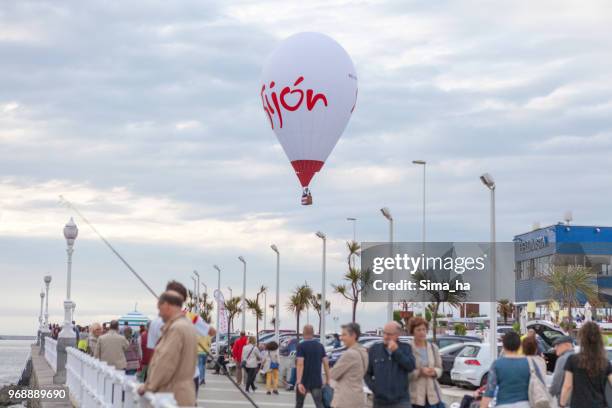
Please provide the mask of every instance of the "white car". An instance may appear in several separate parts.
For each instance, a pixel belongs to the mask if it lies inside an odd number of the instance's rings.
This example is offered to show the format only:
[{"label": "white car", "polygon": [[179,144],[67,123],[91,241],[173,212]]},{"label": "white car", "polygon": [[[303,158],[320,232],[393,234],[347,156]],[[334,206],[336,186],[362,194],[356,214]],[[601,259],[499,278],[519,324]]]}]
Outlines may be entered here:
[{"label": "white car", "polygon": [[453,367],[451,371],[451,381],[457,385],[464,385],[476,387],[480,387],[486,383],[487,374],[492,363],[489,344],[485,343],[470,342],[464,344],[465,348],[456,356]]}]

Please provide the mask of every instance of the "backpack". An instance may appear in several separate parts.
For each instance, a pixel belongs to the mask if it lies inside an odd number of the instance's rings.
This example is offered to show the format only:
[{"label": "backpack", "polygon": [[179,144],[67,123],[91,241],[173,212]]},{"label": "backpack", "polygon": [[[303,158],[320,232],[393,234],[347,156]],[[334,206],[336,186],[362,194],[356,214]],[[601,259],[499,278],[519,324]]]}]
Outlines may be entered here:
[{"label": "backpack", "polygon": [[553,408],[552,398],[547,389],[544,381],[540,373],[538,368],[535,364],[532,359],[528,357],[527,359],[530,371],[530,374],[528,390],[529,403],[532,408]]}]

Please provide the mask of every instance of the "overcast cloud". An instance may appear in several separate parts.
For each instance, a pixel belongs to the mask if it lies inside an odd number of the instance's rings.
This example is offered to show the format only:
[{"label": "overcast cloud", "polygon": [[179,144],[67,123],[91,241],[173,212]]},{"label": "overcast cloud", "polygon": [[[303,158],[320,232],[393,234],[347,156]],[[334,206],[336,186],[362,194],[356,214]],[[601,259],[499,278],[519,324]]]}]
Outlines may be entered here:
[{"label": "overcast cloud", "polygon": [[[428,160],[428,239],[435,241],[488,240],[488,194],[477,178],[485,171],[494,175],[498,186],[498,240],[507,242],[537,221],[544,225],[558,222],[566,210],[572,210],[577,224],[612,225],[609,207],[612,200],[612,4],[607,1],[572,2],[556,1],[487,2],[329,1],[302,2],[250,1],[161,1],[103,2],[5,1],[0,4],[0,204],[0,333],[31,334],[35,330],[42,276],[52,273],[51,318],[60,322],[65,291],[65,243],[60,231],[72,213],[58,203],[62,193],[80,208],[157,290],[171,277],[190,283],[189,271],[199,269],[211,288],[217,283],[211,264],[223,267],[222,286],[239,290],[241,270],[238,254],[249,260],[248,295],[262,284],[273,288],[274,255],[268,246],[275,241],[281,250],[283,305],[290,290],[305,280],[320,292],[320,242],[313,233],[321,229],[330,237],[329,281],[338,282],[343,274],[346,241],[353,233],[346,216],[357,217],[359,240],[385,241],[388,227],[377,209],[388,205],[396,218],[396,240],[420,240],[421,170],[410,163],[414,159]],[[357,108],[339,144],[312,185],[315,206],[300,207],[298,181],[267,123],[258,98],[259,78],[264,60],[283,38],[300,31],[322,31],[339,41],[353,58],[360,80]],[[73,293],[81,322],[112,318],[134,308],[153,316],[155,301],[79,219],[80,233],[74,256]],[[383,305],[362,306],[357,317],[370,329],[381,325]],[[331,312],[341,322],[350,319],[348,303],[334,295]],[[283,308],[283,327],[293,327],[294,321]]]}]

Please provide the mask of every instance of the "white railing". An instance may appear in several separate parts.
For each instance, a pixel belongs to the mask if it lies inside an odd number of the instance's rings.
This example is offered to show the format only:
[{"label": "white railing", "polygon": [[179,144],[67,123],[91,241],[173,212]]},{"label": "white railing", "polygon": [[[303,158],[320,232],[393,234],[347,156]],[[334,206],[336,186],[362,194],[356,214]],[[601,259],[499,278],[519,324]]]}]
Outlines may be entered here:
[{"label": "white railing", "polygon": [[178,406],[172,393],[154,393],[148,392],[141,396],[137,392],[139,385],[134,376],[127,376],[121,371],[72,347],[67,348],[66,381],[70,395],[76,406],[85,408],[102,407],[169,408],[174,408]]},{"label": "white railing", "polygon": [[49,336],[46,336],[44,340],[44,355],[45,359],[49,364],[52,368],[54,372],[57,372],[57,340],[56,340]]}]

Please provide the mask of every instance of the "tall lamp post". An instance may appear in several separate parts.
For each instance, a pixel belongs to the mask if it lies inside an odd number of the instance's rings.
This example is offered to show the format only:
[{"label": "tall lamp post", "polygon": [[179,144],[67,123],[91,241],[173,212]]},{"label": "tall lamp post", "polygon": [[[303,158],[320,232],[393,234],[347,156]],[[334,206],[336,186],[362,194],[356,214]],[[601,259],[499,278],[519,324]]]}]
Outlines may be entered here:
[{"label": "tall lamp post", "polygon": [[[216,310],[216,342],[215,347],[217,356],[219,355],[219,351],[220,333],[219,334],[220,326],[220,310],[218,301],[215,299],[217,301]],[[221,278],[221,271],[218,265],[213,265],[213,268],[217,271],[218,275],[218,282],[217,289],[220,294]]]},{"label": "tall lamp post", "polygon": [[426,233],[426,166],[427,162],[423,160],[413,160],[412,163],[414,164],[423,166],[423,175],[422,206],[422,233],[423,251],[425,251]]},{"label": "tall lamp post", "polygon": [[352,222],[353,232],[353,241],[356,242],[356,226],[357,218],[351,217],[347,217],[346,220]]},{"label": "tall lamp post", "polygon": [[199,273],[195,270],[193,272],[196,277],[197,281],[197,286],[196,284],[197,289],[196,294],[197,299],[196,306],[196,311],[199,315],[200,309],[200,277]]},{"label": "tall lamp post", "polygon": [[497,318],[496,285],[496,256],[495,245],[496,241],[495,222],[495,193],[496,185],[492,176],[488,173],[485,173],[479,177],[482,182],[490,191],[490,229],[491,255],[490,259],[491,271],[490,286],[492,301],[490,304],[490,336],[489,340],[491,352],[492,361],[497,358]]},{"label": "tall lamp post", "polygon": [[204,288],[204,292],[207,296],[207,287],[206,283],[202,282],[201,284]]},{"label": "tall lamp post", "polygon": [[63,233],[67,243],[67,290],[66,299],[64,302],[64,324],[62,329],[59,334],[59,338],[72,339],[76,339],[76,335],[73,329],[71,315],[72,306],[71,295],[71,280],[72,258],[74,243],[78,235],[78,228],[72,217],[70,219],[63,229]]},{"label": "tall lamp post", "polygon": [[50,331],[48,327],[49,323],[49,307],[48,309],[49,301],[49,292],[50,284],[52,280],[52,275],[48,275],[44,277],[45,289],[45,302],[44,323],[44,327],[43,331],[46,333]]},{"label": "tall lamp post", "polygon": [[228,285],[228,290],[230,294],[230,300],[233,296],[233,291],[231,287],[229,286]]},{"label": "tall lamp post", "polygon": [[316,236],[322,239],[323,248],[322,257],[322,284],[321,295],[320,330],[319,334],[320,338],[321,344],[325,345],[325,338],[326,328],[325,324],[326,304],[326,236],[322,231],[316,232]]},{"label": "tall lamp post", "polygon": [[[393,221],[394,221],[389,209],[387,207],[383,207],[380,211],[385,218],[389,221],[389,239],[390,257],[393,257],[393,242],[394,238],[393,233]],[[393,295],[392,291],[389,291],[389,299],[387,305],[387,321],[393,321]],[[390,281],[392,282],[394,278],[393,269],[390,272]]]},{"label": "tall lamp post", "polygon": [[279,328],[280,324],[279,313],[279,289],[280,267],[280,254],[278,248],[275,244],[271,244],[271,248],[276,254],[276,281],[275,306],[274,310],[275,316],[274,315],[275,322],[274,326],[276,342],[279,343]]},{"label": "tall lamp post", "polygon": [[242,310],[241,329],[242,332],[247,332],[245,331],[246,323],[246,268],[246,263],[245,259],[241,256],[237,257],[243,265],[243,282],[242,295],[241,306]]},{"label": "tall lamp post", "polygon": [[264,321],[264,331],[266,331],[267,327],[267,290],[263,292],[264,296],[264,317],[263,315]]},{"label": "tall lamp post", "polygon": [[43,309],[45,294],[41,289],[40,296],[40,305],[39,322],[39,326],[37,342],[40,346],[41,341],[41,337],[43,332],[44,325],[43,324]]},{"label": "tall lamp post", "polygon": [[193,307],[195,311],[196,314],[197,312],[197,301],[195,300],[197,289],[197,281],[195,277],[194,276],[190,276],[190,277],[193,282],[193,290],[192,295]]}]

